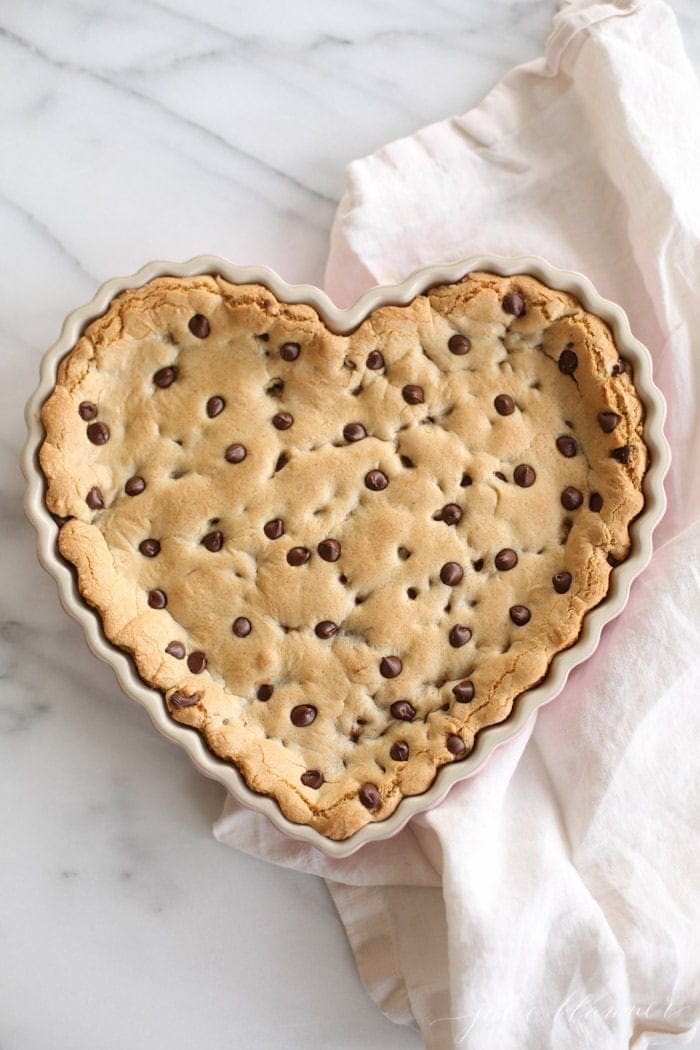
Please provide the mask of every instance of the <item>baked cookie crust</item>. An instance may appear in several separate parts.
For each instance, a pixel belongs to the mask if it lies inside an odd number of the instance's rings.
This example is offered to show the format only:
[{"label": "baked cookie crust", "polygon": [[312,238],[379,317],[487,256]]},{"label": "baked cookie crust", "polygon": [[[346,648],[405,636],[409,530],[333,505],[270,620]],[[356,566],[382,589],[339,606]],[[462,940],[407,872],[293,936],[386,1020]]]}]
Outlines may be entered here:
[{"label": "baked cookie crust", "polygon": [[162,692],[171,717],[201,732],[212,752],[237,766],[251,789],[275,798],[285,815],[338,841],[393,812],[403,797],[425,792],[442,765],[466,758],[480,729],[506,719],[519,695],[543,679],[554,654],[576,642],[586,612],[605,598],[611,571],[629,553],[629,523],[643,508],[642,483],[647,464],[642,405],[607,326],[571,296],[528,277],[472,273],[456,284],[434,287],[407,306],[379,308],[348,336],[331,333],[310,306],[280,303],[264,286],[232,285],[219,277],[160,278],[118,296],[61,362],[57,382],[41,411],[46,434],[40,453],[48,509],[59,519],[59,552],[75,566],[82,598],[99,611],[107,640],[130,654],[142,679]]}]

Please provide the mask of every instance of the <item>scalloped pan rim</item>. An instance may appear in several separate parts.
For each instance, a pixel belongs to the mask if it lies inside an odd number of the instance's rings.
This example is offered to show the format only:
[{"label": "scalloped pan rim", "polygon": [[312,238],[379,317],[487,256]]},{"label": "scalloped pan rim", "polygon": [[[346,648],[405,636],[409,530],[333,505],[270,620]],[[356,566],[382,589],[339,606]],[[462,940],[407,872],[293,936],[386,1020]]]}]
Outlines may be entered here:
[{"label": "scalloped pan rim", "polygon": [[[648,564],[652,551],[652,533],[666,509],[663,481],[672,457],[663,430],[666,407],[663,396],[653,381],[650,352],[632,335],[626,314],[619,306],[601,297],[587,278],[575,272],[558,270],[536,256],[506,257],[479,254],[454,263],[422,268],[397,285],[372,288],[347,309],[339,309],[322,290],[310,285],[289,285],[271,269],[261,266],[239,266],[217,255],[200,255],[182,263],[158,260],[148,263],[133,275],[112,278],[100,286],[92,301],[68,314],[58,340],[42,358],[39,384],[26,405],[27,438],[20,461],[26,480],[24,511],[37,532],[38,557],[43,567],[55,578],[63,608],[81,624],[90,650],[111,666],[124,693],[144,707],[157,730],[184,749],[201,772],[223,784],[238,802],[268,817],[279,830],[336,858],[347,857],[366,843],[387,839],[399,832],[413,816],[439,804],[454,784],[475,774],[500,745],[520,732],[539,708],[560,694],[572,669],[593,654],[598,645],[603,627],[622,612],[629,598],[631,583]],[[383,821],[369,824],[344,841],[333,841],[309,826],[296,824],[284,816],[274,800],[249,789],[235,766],[211,754],[199,733],[170,719],[160,692],[142,682],[128,657],[106,640],[98,616],[80,597],[75,574],[56,552],[56,526],[44,503],[45,482],[38,464],[38,450],[44,435],[39,410],[55,384],[59,361],[75,344],[88,323],[104,313],[115,296],[126,289],[138,287],[159,276],[192,276],[217,273],[234,284],[263,284],[281,301],[313,306],[330,330],[343,334],[355,329],[373,310],[386,305],[404,305],[433,285],[456,282],[472,271],[492,272],[504,277],[528,273],[553,288],[574,294],[585,308],[609,324],[620,353],[632,362],[636,387],[645,409],[645,439],[651,459],[644,481],[645,508],[630,526],[632,549],[628,559],[612,573],[610,590],[602,603],[586,614],[578,642],[555,656],[542,683],[520,695],[506,721],[479,731],[473,750],[464,761],[443,766],[427,792],[403,799],[395,812]]]}]

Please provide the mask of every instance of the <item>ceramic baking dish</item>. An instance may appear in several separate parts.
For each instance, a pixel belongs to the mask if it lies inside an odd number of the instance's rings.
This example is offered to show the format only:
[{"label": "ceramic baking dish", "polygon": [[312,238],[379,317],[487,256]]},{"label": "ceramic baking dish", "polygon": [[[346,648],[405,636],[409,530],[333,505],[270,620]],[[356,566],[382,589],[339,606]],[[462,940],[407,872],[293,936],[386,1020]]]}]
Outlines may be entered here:
[{"label": "ceramic baking dish", "polygon": [[[519,733],[537,709],[560,693],[572,668],[590,656],[597,647],[603,626],[624,610],[632,582],[650,560],[653,532],[665,509],[663,480],[671,458],[663,430],[666,403],[653,381],[650,353],[632,335],[623,309],[602,298],[587,279],[577,273],[560,271],[536,257],[475,256],[450,265],[429,267],[415,273],[399,285],[371,289],[348,309],[338,309],[321,290],[309,285],[289,285],[267,267],[241,267],[217,256],[202,255],[183,263],[153,261],[131,276],[114,278],[102,285],[90,303],[73,311],[65,321],[59,340],[43,357],[39,385],[25,408],[28,434],[21,462],[27,481],[25,511],[38,533],[38,554],[42,565],[55,578],[63,607],[81,624],[90,649],[112,667],[123,690],[145,708],[158,731],[184,748],[201,772],[221,782],[239,802],[267,816],[277,828],[336,857],[346,857],[366,843],[394,836],[413,815],[439,804],[454,783],[476,774],[499,744]],[[471,271],[487,271],[503,276],[528,273],[553,288],[574,294],[585,308],[608,322],[619,350],[633,365],[635,385],[645,409],[645,439],[651,461],[644,480],[645,507],[630,529],[632,544],[630,556],[612,574],[609,592],[601,604],[586,615],[576,646],[556,654],[542,684],[521,694],[505,722],[481,730],[467,760],[442,766],[430,788],[421,795],[404,798],[395,812],[383,821],[369,824],[344,841],[331,841],[309,826],[295,824],[283,815],[274,799],[252,792],[235,767],[211,753],[198,731],[171,720],[160,693],[142,682],[129,658],[105,639],[98,615],[80,598],[75,571],[57,552],[57,525],[44,504],[45,481],[38,464],[38,450],[44,437],[40,409],[55,383],[59,361],[74,345],[88,324],[106,311],[112,299],[123,290],[138,287],[157,277],[218,274],[232,283],[265,285],[280,301],[306,303],[315,309],[330,329],[342,335],[357,327],[370,312],[384,305],[403,305],[433,285],[455,282]]]}]

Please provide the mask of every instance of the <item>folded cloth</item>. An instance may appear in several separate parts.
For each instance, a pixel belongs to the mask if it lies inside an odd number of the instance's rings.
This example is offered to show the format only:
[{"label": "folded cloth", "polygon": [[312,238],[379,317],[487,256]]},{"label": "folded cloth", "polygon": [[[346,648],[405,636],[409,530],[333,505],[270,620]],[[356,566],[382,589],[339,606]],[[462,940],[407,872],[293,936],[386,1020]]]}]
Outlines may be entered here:
[{"label": "folded cloth", "polygon": [[656,534],[656,552],[620,619],[607,627],[595,656],[574,671],[563,694],[495,755],[482,772],[454,788],[440,807],[416,818],[396,837],[339,862],[286,838],[263,818],[229,800],[214,832],[220,840],[255,855],[326,878],[369,994],[390,1019],[419,1028],[428,1048],[467,1047],[477,1050],[610,1050],[684,1041],[700,1017],[700,938],[698,869],[700,696],[698,406],[700,367],[690,341],[700,332],[700,162],[700,92],[669,7],[658,0],[570,1],[561,6],[543,58],[511,71],[476,110],[425,129],[350,165],[332,237],[326,285],[334,300],[345,305],[372,284],[397,281],[421,266],[482,252],[541,255],[560,267],[580,270],[629,313],[633,330],[649,347],[670,408],[667,429],[675,457],[667,485],[670,507]]}]

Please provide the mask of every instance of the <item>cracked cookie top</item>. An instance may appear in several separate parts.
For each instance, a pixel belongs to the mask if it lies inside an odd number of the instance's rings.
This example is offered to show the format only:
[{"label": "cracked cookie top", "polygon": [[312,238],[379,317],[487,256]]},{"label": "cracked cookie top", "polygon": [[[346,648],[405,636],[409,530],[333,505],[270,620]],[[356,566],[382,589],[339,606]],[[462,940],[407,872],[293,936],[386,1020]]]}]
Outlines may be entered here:
[{"label": "cracked cookie top", "polygon": [[339,840],[394,811],[403,796],[425,792],[440,766],[466,758],[480,728],[505,720],[518,696],[543,678],[555,653],[576,642],[585,612],[604,598],[612,569],[629,553],[628,523],[642,508],[641,484],[647,461],[641,403],[607,326],[574,298],[530,278],[474,273],[457,283],[433,288],[407,306],[379,308],[349,335],[332,334],[309,305],[279,303],[264,286],[235,286],[218,277],[161,278],[118,296],[61,362],[56,386],[42,409],[46,435],[40,454],[48,508],[59,520],[59,550],[76,567],[81,594],[100,614],[107,639],[131,654],[142,679],[163,692],[171,717],[200,731],[213,753],[236,764],[251,789],[274,797],[287,817]]}]

